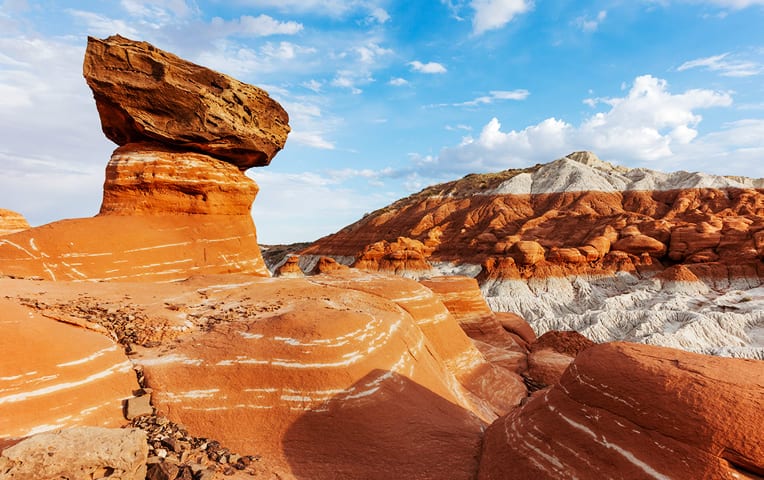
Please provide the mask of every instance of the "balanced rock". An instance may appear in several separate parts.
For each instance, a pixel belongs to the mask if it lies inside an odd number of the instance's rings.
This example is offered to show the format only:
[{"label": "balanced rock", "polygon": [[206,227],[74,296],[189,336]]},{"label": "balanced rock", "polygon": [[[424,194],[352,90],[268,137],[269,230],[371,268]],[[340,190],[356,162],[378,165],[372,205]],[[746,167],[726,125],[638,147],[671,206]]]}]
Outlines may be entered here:
[{"label": "balanced rock", "polygon": [[5,209],[0,209],[0,236],[28,229],[30,226],[26,219],[20,213]]},{"label": "balanced rock", "polygon": [[608,343],[594,346],[582,352],[564,374],[559,384],[536,394],[523,406],[497,421],[487,430],[478,479],[483,480],[517,478],[553,479],[648,478],[711,478],[718,479],[757,478],[764,474],[764,361],[711,357],[661,347],[624,343]]},{"label": "balanced rock", "polygon": [[92,427],[75,427],[58,432],[38,434],[4,450],[0,456],[0,478],[16,480],[52,480],[57,479],[78,480],[107,479],[111,478],[123,480],[145,480],[148,449],[146,433],[139,429],[115,429]]},{"label": "balanced rock", "polygon": [[117,35],[101,40],[89,37],[83,68],[84,75],[94,94],[105,136],[119,145],[141,142],[157,143],[183,151],[199,152],[230,162],[242,170],[255,166],[267,165],[276,153],[283,148],[289,130],[287,113],[265,91],[209,69],[194,64],[144,42],[138,42]]}]

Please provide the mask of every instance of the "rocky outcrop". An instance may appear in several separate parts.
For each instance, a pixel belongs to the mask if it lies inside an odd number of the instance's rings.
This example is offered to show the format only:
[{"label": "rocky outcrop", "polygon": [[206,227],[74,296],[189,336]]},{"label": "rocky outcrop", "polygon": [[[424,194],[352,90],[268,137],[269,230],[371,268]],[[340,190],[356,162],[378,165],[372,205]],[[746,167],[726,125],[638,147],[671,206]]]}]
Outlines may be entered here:
[{"label": "rocky outcrop", "polygon": [[277,270],[277,276],[282,277],[300,277],[304,276],[304,272],[300,269],[299,262],[299,256],[293,255],[286,258],[286,259]]},{"label": "rocky outcrop", "polygon": [[120,146],[132,143],[149,142],[171,147],[180,152],[199,152],[230,162],[242,170],[255,166],[267,165],[276,153],[283,148],[289,130],[287,113],[265,91],[204,67],[196,65],[144,42],[138,42],[116,35],[102,40],[89,37],[83,68],[84,76],[93,92],[105,135]]},{"label": "rocky outcrop", "polygon": [[3,451],[0,457],[0,477],[5,479],[24,480],[58,479],[79,480],[106,479],[133,480],[146,480],[147,467],[146,466],[148,449],[146,433],[138,429],[112,429],[93,427],[76,427],[53,433],[38,434]]},{"label": "rocky outcrop", "polygon": [[62,221],[16,233],[0,240],[0,274],[54,280],[94,281],[172,281],[202,274],[240,273],[269,276],[260,251],[250,210],[259,188],[242,171],[254,165],[266,165],[286,141],[288,118],[282,108],[263,91],[207,69],[189,63],[144,42],[136,42],[117,36],[103,40],[89,39],[84,71],[96,100],[105,134],[122,146],[115,150],[107,166],[102,205],[98,217]]},{"label": "rocky outcrop", "polygon": [[18,232],[30,228],[30,226],[25,218],[20,214],[13,211],[0,208],[0,236]]},{"label": "rocky outcrop", "polygon": [[538,389],[555,384],[559,381],[564,372],[580,353],[594,345],[592,341],[574,331],[548,331],[531,344],[528,359],[528,370],[523,373],[527,383]]},{"label": "rocky outcrop", "polygon": [[393,242],[383,240],[367,246],[360,254],[352,267],[370,271],[385,271],[405,274],[418,271],[430,271],[431,265],[425,260],[432,249],[427,247],[421,241],[400,237]]},{"label": "rocky outcrop", "polygon": [[497,421],[487,430],[478,478],[482,480],[516,478],[558,479],[641,478],[755,478],[764,474],[764,439],[760,426],[764,420],[764,369],[759,361],[707,357],[671,349],[636,344],[615,343],[595,346],[582,352],[555,387],[536,393],[527,404]]},{"label": "rocky outcrop", "polygon": [[[0,299],[0,309],[3,313],[0,323],[0,373],[0,443],[26,437],[44,431],[82,425],[116,427],[124,424],[123,403],[138,386],[132,366],[120,347],[106,336],[107,330],[93,326],[99,333],[63,323],[72,321],[66,316],[44,316],[34,310],[7,299]],[[6,285],[3,290],[8,294],[13,287]],[[83,319],[80,325],[89,326]]]},{"label": "rocky outcrop", "polygon": [[[764,358],[764,340],[757,332],[764,327],[764,319],[747,305],[730,306],[727,298],[716,300],[735,290],[743,290],[741,296],[759,304],[764,276],[763,249],[764,237],[764,179],[714,176],[687,172],[664,173],[645,169],[620,167],[601,161],[589,152],[577,152],[555,161],[523,169],[476,175],[431,187],[398,201],[323,239],[303,250],[303,256],[329,255],[355,262],[357,268],[391,271],[416,278],[442,274],[475,276],[490,307],[496,311],[520,313],[540,335],[549,330],[577,330],[597,342],[619,340],[638,341],[682,348],[700,352]],[[422,262],[431,265],[430,271],[391,266],[382,256],[371,257],[367,252],[401,237],[425,245]],[[697,278],[693,285],[667,281],[655,275],[678,264],[686,268]],[[704,293],[703,301],[691,302],[690,291]],[[685,297],[676,298],[677,287]]]}]

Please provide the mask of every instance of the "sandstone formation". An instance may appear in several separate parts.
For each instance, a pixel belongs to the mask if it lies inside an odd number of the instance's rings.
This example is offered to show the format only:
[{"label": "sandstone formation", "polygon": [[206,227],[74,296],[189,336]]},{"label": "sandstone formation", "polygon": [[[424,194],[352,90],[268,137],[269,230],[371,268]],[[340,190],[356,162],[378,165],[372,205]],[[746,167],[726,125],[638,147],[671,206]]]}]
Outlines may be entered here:
[{"label": "sandstone formation", "polygon": [[[318,241],[301,252],[304,259],[326,254],[363,269],[392,272],[417,278],[441,274],[475,276],[490,307],[495,311],[520,313],[540,335],[549,330],[577,330],[595,341],[628,340],[659,344],[708,353],[764,358],[764,320],[754,308],[763,301],[760,288],[764,282],[764,180],[683,172],[665,173],[640,168],[630,169],[603,162],[590,152],[577,152],[550,163],[490,174],[470,175],[453,182],[432,186],[368,215],[356,223]],[[400,263],[393,265],[380,255],[368,255],[399,238],[423,244],[421,266],[408,270]],[[694,285],[672,283],[654,275],[679,263],[696,277]],[[730,307],[727,295],[735,290],[752,303]],[[693,301],[689,296],[693,292],[703,294],[703,301]]]},{"label": "sandstone formation", "polygon": [[269,276],[259,249],[250,210],[259,188],[242,171],[254,165],[266,165],[286,141],[288,117],[281,107],[263,91],[207,69],[189,63],[144,42],[136,42],[117,36],[102,41],[90,38],[83,71],[95,96],[105,134],[122,146],[115,150],[107,166],[103,200],[98,217],[61,221],[9,235],[0,240],[0,274],[54,280],[103,281],[172,281],[202,274],[240,273]]},{"label": "sandstone formation", "polygon": [[9,210],[0,208],[0,236],[28,229],[30,226],[25,218],[19,213]]},{"label": "sandstone formation", "polygon": [[181,152],[200,152],[229,162],[244,170],[250,167],[268,165],[275,154],[283,148],[289,130],[287,113],[265,91],[222,74],[194,64],[144,42],[138,42],[116,35],[102,40],[89,37],[83,68],[85,79],[93,91],[105,135],[120,146],[132,143],[149,142],[173,148]]},{"label": "sandstone formation", "polygon": [[277,276],[282,277],[298,277],[305,276],[299,265],[299,256],[294,256],[294,255],[286,258],[285,262],[278,268],[277,272]]},{"label": "sandstone formation", "polygon": [[55,479],[80,480],[105,479],[134,480],[146,480],[147,467],[146,467],[148,448],[145,432],[138,429],[112,429],[93,427],[77,427],[54,433],[38,434],[3,451],[0,457],[0,478],[11,480],[32,480]]},{"label": "sandstone formation", "polygon": [[[3,313],[0,322],[0,386],[0,445],[41,432],[78,425],[117,427],[124,424],[123,403],[138,386],[131,364],[120,347],[104,335],[105,329],[99,329],[100,333],[69,325],[7,299],[0,299],[0,309]],[[12,284],[6,284],[2,290],[7,295],[12,289]],[[67,321],[67,316],[58,318]]]},{"label": "sandstone formation", "polygon": [[425,246],[422,242],[403,237],[399,237],[395,242],[389,242],[385,240],[366,246],[352,267],[372,271],[386,271],[404,274],[414,271],[428,271],[431,267],[426,258],[432,250]]},{"label": "sandstone formation", "polygon": [[528,357],[528,368],[524,375],[526,381],[537,388],[541,388],[556,384],[570,364],[580,353],[594,345],[592,341],[574,331],[549,331],[541,336],[531,345]]},{"label": "sandstone formation", "polygon": [[589,348],[580,354],[556,386],[535,394],[528,403],[494,423],[486,432],[479,476],[481,480],[515,478],[559,479],[640,478],[705,478],[724,479],[755,478],[764,474],[764,433],[760,427],[764,421],[764,369],[759,361],[708,357],[659,347],[621,343],[612,343]]}]

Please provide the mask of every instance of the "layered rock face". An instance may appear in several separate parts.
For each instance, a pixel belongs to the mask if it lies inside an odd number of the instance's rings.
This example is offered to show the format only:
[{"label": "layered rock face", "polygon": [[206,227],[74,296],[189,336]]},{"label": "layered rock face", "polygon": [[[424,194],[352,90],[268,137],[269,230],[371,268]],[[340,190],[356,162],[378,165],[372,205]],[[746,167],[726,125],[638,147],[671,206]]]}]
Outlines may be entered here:
[{"label": "layered rock face", "polygon": [[[63,323],[42,315],[33,309],[5,299],[0,299],[0,307],[3,313],[0,322],[0,351],[4,352],[0,359],[0,445],[44,431],[79,425],[118,427],[124,423],[123,403],[138,386],[131,364],[120,347],[103,334],[108,332],[102,328],[99,333]],[[13,290],[13,285],[6,283],[3,290],[7,294]]]},{"label": "layered rock face", "polygon": [[84,74],[94,93],[105,134],[119,145],[107,165],[103,199],[99,215],[94,218],[62,221],[21,232],[0,240],[0,274],[58,280],[173,281],[197,274],[241,273],[269,276],[259,249],[250,210],[258,190],[257,185],[242,172],[251,166],[267,165],[284,144],[289,130],[287,113],[262,90],[166,53],[148,44],[117,36],[102,40],[90,38],[84,64]]},{"label": "layered rock face", "polygon": [[31,227],[22,214],[5,209],[0,209],[0,236],[25,230]]},{"label": "layered rock face", "polygon": [[278,103],[271,99],[265,91],[209,69],[191,63],[144,42],[138,42],[116,35],[103,40],[89,37],[83,69],[84,76],[93,91],[105,135],[120,146],[131,143],[150,142],[171,146],[180,151],[195,151],[225,160],[244,170],[254,166],[268,165],[275,154],[283,148],[289,131],[288,115]]},{"label": "layered rock face", "polygon": [[659,347],[621,343],[613,343],[589,348],[579,355],[556,386],[536,393],[527,404],[494,423],[486,432],[479,476],[481,480],[515,478],[561,479],[638,478],[708,478],[723,479],[756,478],[764,474],[764,439],[760,426],[764,420],[764,369],[759,361],[708,357]]},{"label": "layered rock face", "polygon": [[[369,215],[333,235],[321,239],[303,251],[303,256],[330,255],[365,269],[390,271],[416,277],[441,273],[458,273],[476,277],[489,304],[494,310],[519,313],[531,323],[539,334],[549,330],[578,330],[598,342],[623,339],[678,347],[702,352],[764,358],[764,345],[758,332],[764,327],[764,318],[755,313],[763,300],[760,290],[764,276],[764,179],[714,176],[684,172],[666,174],[645,169],[630,169],[605,163],[589,152],[578,152],[553,162],[521,170],[468,176],[460,180],[431,187]],[[368,254],[400,237],[423,245],[421,264],[430,263],[429,273],[421,267],[406,270],[401,262],[393,266],[384,256]],[[697,278],[694,286],[683,286],[677,300],[676,283],[653,276],[679,263]],[[737,290],[752,303],[730,307],[730,294]],[[702,301],[691,298],[702,291]],[[730,320],[722,320],[731,309]]]}]

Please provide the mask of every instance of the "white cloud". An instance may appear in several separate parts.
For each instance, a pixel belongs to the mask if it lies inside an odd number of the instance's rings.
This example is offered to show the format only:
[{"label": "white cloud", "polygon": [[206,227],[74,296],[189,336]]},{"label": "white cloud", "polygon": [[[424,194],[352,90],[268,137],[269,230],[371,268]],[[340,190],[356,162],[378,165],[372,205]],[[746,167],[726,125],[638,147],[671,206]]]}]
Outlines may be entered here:
[{"label": "white cloud", "polygon": [[369,16],[374,17],[381,23],[380,19],[385,17],[382,12],[386,13],[379,5],[381,2],[369,0],[237,0],[236,3],[257,8],[271,8],[282,12],[291,13],[308,13],[318,15],[333,17],[343,17],[355,12],[361,11],[367,12]]},{"label": "white cloud", "polygon": [[389,84],[393,86],[404,86],[408,84],[409,83],[406,79],[398,77],[394,78],[391,78],[388,83]]},{"label": "white cloud", "polygon": [[584,32],[589,33],[596,31],[601,23],[605,20],[607,16],[607,12],[603,10],[598,13],[596,17],[592,19],[587,16],[581,16],[576,18],[574,24]]},{"label": "white cloud", "polygon": [[528,12],[533,8],[533,2],[530,0],[472,0],[470,5],[475,12],[473,19],[473,32],[478,35],[490,30],[502,28],[514,18],[518,15]]},{"label": "white cloud", "polygon": [[[577,126],[558,118],[549,118],[539,123],[516,130],[504,131],[498,119],[494,117],[485,125],[477,137],[466,136],[459,145],[442,149],[437,157],[419,157],[414,161],[413,171],[424,177],[442,176],[445,171],[453,175],[477,171],[492,171],[548,161],[576,150],[592,150],[604,158],[613,158],[636,164],[650,165],[673,158],[681,158],[701,140],[718,144],[723,135],[716,138],[707,135],[700,140],[696,128],[703,118],[695,111],[706,108],[731,106],[732,99],[728,93],[701,89],[694,89],[672,95],[665,80],[646,75],[636,78],[624,98],[589,99],[593,106],[606,106],[606,110],[592,115]],[[754,140],[764,121],[753,125],[735,126],[736,138]]]},{"label": "white cloud", "polygon": [[318,93],[322,90],[323,83],[318,81],[314,79],[310,79],[312,80],[304,82],[301,85],[308,89],[314,91],[312,92]]},{"label": "white cloud", "polygon": [[285,35],[293,35],[298,33],[303,30],[303,24],[293,21],[281,22],[267,15],[262,14],[256,17],[245,15],[237,19],[227,21],[219,17],[214,17],[211,21],[210,27],[217,31],[218,35],[236,35],[258,37],[276,35],[280,34]]},{"label": "white cloud", "polygon": [[463,107],[472,107],[486,104],[490,104],[497,100],[513,100],[518,101],[525,100],[530,94],[529,90],[521,89],[506,91],[490,91],[488,95],[478,97],[472,100],[453,104],[451,104],[452,106]]},{"label": "white cloud", "polygon": [[446,67],[439,63],[435,62],[430,62],[424,63],[420,61],[416,60],[408,63],[408,65],[415,71],[428,74],[443,74],[447,72]]},{"label": "white cloud", "polygon": [[752,61],[738,60],[732,57],[730,53],[723,53],[723,54],[696,59],[685,62],[676,69],[679,71],[683,71],[695,68],[703,68],[712,71],[719,72],[721,76],[736,77],[745,77],[758,75],[764,72],[764,65]]},{"label": "white cloud", "polygon": [[725,8],[736,9],[743,9],[748,7],[757,5],[764,6],[764,0],[693,0],[692,4],[693,3],[706,3],[714,5]]},{"label": "white cloud", "polygon": [[129,37],[134,38],[139,36],[139,31],[128,24],[128,23],[122,20],[110,18],[96,13],[85,11],[70,9],[66,11],[72,16],[86,25],[88,34],[102,37],[106,37],[117,33]]},{"label": "white cloud", "polygon": [[366,18],[370,22],[375,22],[380,24],[384,24],[391,18],[388,12],[384,8],[376,7],[371,10],[369,17]]}]

